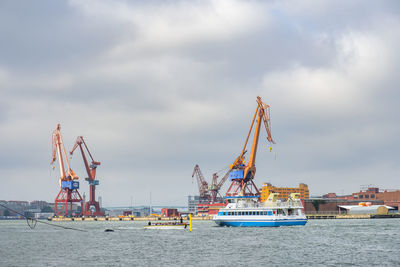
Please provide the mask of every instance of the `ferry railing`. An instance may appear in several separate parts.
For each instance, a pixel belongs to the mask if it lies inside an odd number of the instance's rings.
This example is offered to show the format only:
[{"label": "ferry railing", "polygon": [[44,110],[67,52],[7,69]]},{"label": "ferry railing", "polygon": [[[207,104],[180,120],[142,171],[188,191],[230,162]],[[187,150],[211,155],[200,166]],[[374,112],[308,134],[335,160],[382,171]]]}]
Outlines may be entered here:
[{"label": "ferry railing", "polygon": [[272,207],[285,208],[303,208],[301,201],[294,201],[292,202],[272,202],[254,203],[238,202],[237,204],[237,208],[262,208],[267,207],[274,208]]}]

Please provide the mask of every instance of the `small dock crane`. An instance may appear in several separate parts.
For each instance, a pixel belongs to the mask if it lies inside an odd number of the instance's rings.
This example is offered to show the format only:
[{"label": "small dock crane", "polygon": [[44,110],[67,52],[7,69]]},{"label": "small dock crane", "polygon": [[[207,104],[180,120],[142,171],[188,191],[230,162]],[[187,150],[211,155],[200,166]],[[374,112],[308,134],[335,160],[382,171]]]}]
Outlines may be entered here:
[{"label": "small dock crane", "polygon": [[200,169],[199,165],[196,164],[193,171],[192,177],[196,176],[197,181],[198,185],[199,192],[200,202],[204,203],[205,202],[210,202],[211,198],[210,194],[208,190],[208,184],[205,180],[203,175]]},{"label": "small dock crane", "polygon": [[219,202],[217,200],[218,195],[220,195],[219,192],[221,188],[228,178],[229,176],[230,170],[228,170],[228,171],[222,178],[218,183],[217,179],[218,181],[218,177],[217,173],[214,173],[213,176],[211,185],[209,186],[209,190],[211,197],[211,203],[215,203]]},{"label": "small dock crane", "polygon": [[[97,166],[98,166],[102,163],[94,160],[82,136],[78,136],[75,143],[73,148],[70,152],[70,155],[72,155],[76,148],[79,146],[83,160],[88,176],[85,180],[88,181],[90,189],[90,196],[89,201],[86,202],[82,213],[85,216],[104,216],[104,212],[101,209],[98,201],[95,200],[95,193],[96,185],[99,185],[99,181],[95,179]],[[90,165],[89,164],[84,151],[83,147],[85,148],[92,161]],[[92,212],[91,207],[94,207],[95,211]]]},{"label": "small dock crane", "polygon": [[196,175],[199,191],[200,196],[200,200],[204,203],[218,203],[217,198],[219,194],[219,191],[229,176],[230,170],[226,173],[222,179],[218,182],[218,177],[217,172],[213,174],[212,182],[210,185],[206,182],[202,173],[200,169],[199,165],[196,164],[192,176]]},{"label": "small dock crane", "polygon": [[[60,174],[59,182],[61,188],[55,200],[55,216],[72,216],[72,205],[74,202],[81,203],[81,212],[82,210],[82,198],[78,191],[79,187],[79,182],[77,181],[79,178],[70,167],[64,145],[62,137],[60,130],[61,128],[60,124],[58,124],[56,130],[53,131],[52,138],[52,156],[51,165],[55,162],[58,154]],[[67,168],[65,171],[64,158],[66,163]],[[61,206],[61,211],[58,210],[59,206]]]},{"label": "small dock crane", "polygon": [[[276,144],[275,143],[271,135],[270,112],[269,106],[263,102],[259,96],[257,98],[257,105],[246,140],[241,153],[230,167],[231,173],[230,171],[229,177],[231,184],[225,196],[259,196],[260,193],[253,181],[256,171],[255,163],[257,150],[261,124],[263,121],[267,134],[267,140],[269,143]],[[253,142],[248,162],[245,161],[246,146],[255,123],[256,120],[255,132],[253,138]]]}]

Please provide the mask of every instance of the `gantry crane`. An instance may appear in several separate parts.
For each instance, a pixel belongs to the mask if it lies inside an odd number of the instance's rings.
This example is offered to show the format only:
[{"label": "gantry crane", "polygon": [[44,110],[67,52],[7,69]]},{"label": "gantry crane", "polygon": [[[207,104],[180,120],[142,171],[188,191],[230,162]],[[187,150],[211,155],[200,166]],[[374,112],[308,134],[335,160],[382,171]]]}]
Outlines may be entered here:
[{"label": "gantry crane", "polygon": [[[83,160],[88,176],[85,180],[88,181],[90,189],[90,197],[89,201],[85,203],[83,214],[85,216],[104,216],[104,212],[101,211],[100,207],[99,202],[95,200],[95,191],[96,185],[99,185],[99,181],[95,179],[97,166],[98,166],[102,163],[94,160],[82,136],[78,136],[74,145],[74,146],[70,152],[70,155],[72,155],[76,148],[79,146]],[[92,161],[90,166],[87,160],[83,147],[83,145],[86,150]],[[95,208],[94,212],[91,211],[91,207]]]},{"label": "gantry crane", "polygon": [[199,192],[200,202],[209,202],[211,199],[210,192],[209,194],[208,188],[208,184],[205,180],[203,175],[200,170],[199,165],[196,164],[196,166],[194,168],[192,176],[193,177],[196,175],[198,186]]},{"label": "gantry crane", "polygon": [[[61,127],[58,123],[56,130],[53,131],[52,138],[52,159],[50,164],[53,164],[56,160],[57,155],[58,155],[60,174],[59,182],[61,188],[55,200],[55,215],[58,216],[62,215],[65,216],[72,216],[72,204],[75,202],[81,202],[81,213],[82,211],[82,198],[78,191],[79,187],[79,182],[77,181],[79,178],[70,167],[65,149],[63,142],[62,136],[60,131]],[[61,204],[61,210],[59,213],[58,208],[59,204]],[[64,158],[66,163],[67,168],[65,171]],[[70,207],[68,210],[68,203]]]},{"label": "gantry crane", "polygon": [[[244,145],[242,151],[233,164],[230,165],[230,171],[229,178],[232,182],[225,196],[259,196],[260,193],[253,181],[256,171],[255,163],[259,137],[261,124],[263,121],[267,134],[267,141],[275,145],[275,143],[271,136],[270,113],[269,106],[263,102],[259,96],[257,98],[257,107],[251,123],[251,125]],[[255,131],[251,150],[248,162],[245,161],[246,147],[255,122],[256,121]]]}]

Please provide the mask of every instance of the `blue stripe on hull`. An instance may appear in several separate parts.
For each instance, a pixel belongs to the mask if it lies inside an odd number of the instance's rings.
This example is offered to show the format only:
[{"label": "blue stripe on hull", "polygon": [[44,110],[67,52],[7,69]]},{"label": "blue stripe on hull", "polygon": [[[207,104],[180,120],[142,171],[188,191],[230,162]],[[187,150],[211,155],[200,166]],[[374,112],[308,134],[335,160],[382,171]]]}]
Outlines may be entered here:
[{"label": "blue stripe on hull", "polygon": [[243,227],[273,227],[286,226],[305,225],[307,222],[307,220],[280,220],[278,221],[252,221],[254,222],[248,221],[244,222],[236,221],[216,221],[217,224],[221,226]]}]

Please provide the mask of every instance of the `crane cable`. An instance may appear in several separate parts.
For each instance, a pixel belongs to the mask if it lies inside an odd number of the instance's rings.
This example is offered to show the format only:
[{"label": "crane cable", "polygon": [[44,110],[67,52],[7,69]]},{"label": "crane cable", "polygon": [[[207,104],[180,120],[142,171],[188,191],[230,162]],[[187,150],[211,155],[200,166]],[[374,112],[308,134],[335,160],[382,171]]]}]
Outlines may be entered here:
[{"label": "crane cable", "polygon": [[8,207],[2,204],[0,204],[0,206],[21,216],[25,218],[29,227],[33,230],[38,222],[41,223],[48,225],[65,229],[79,231],[83,232],[87,232],[86,230],[75,228],[59,225],[49,223],[44,221],[40,221],[35,218],[33,218],[26,216],[23,214]]},{"label": "crane cable", "polygon": [[227,165],[227,166],[215,172],[215,173],[220,174],[220,173],[229,169],[229,165]]}]

